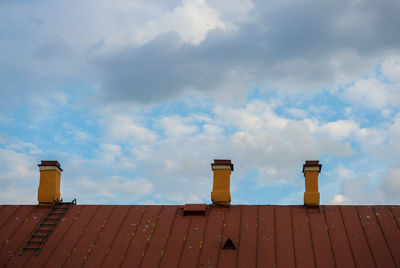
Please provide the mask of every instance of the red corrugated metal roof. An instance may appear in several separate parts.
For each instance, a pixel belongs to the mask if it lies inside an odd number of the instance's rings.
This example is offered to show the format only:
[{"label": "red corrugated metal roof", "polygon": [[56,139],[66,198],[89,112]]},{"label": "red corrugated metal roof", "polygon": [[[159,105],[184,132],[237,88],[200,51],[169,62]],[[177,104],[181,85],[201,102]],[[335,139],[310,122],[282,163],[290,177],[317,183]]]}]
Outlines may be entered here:
[{"label": "red corrugated metal roof", "polygon": [[[37,257],[27,250],[21,256],[17,255],[32,232],[52,208],[22,205],[20,206],[0,206],[0,267],[115,267],[119,266],[128,267],[262,267],[372,267],[400,267],[400,206],[322,206],[315,208],[300,206],[236,205],[228,207],[207,206],[205,215],[184,215],[182,206],[156,206],[82,205],[72,206],[51,235]],[[223,249],[223,245],[229,238],[237,249]]]}]

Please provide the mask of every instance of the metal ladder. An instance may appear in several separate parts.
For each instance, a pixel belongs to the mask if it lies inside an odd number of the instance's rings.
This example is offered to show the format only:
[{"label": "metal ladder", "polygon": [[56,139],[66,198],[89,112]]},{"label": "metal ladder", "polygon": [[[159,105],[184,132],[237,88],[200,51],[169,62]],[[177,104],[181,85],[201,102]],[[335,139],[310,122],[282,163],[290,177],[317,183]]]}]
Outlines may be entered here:
[{"label": "metal ladder", "polygon": [[65,202],[61,199],[62,200],[55,203],[52,209],[49,213],[41,222],[36,228],[29,239],[25,244],[21,250],[18,255],[21,256],[25,250],[31,250],[35,251],[35,255],[38,255],[40,251],[57,225],[69,209],[71,205],[76,205],[76,198],[71,202]]}]

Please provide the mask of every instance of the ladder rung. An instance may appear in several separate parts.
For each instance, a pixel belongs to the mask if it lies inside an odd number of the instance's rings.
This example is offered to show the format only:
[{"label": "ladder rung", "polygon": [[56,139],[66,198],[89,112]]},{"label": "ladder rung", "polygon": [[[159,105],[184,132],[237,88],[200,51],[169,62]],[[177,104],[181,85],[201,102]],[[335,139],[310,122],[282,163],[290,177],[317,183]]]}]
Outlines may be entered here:
[{"label": "ladder rung", "polygon": [[36,232],[49,232],[52,230],[48,229],[37,229]]},{"label": "ladder rung", "polygon": [[41,244],[45,243],[45,241],[29,241],[29,244]]},{"label": "ladder rung", "polygon": [[48,218],[44,220],[48,221],[56,221],[60,219],[61,218]]},{"label": "ladder rung", "polygon": [[38,247],[38,248],[27,247],[23,249],[26,250],[38,250],[42,248]]},{"label": "ladder rung", "polygon": [[50,226],[48,227],[52,226],[55,226],[57,224],[50,224],[44,223],[40,223],[40,226]]},{"label": "ladder rung", "polygon": [[46,235],[32,235],[32,238],[47,238],[50,236]]}]

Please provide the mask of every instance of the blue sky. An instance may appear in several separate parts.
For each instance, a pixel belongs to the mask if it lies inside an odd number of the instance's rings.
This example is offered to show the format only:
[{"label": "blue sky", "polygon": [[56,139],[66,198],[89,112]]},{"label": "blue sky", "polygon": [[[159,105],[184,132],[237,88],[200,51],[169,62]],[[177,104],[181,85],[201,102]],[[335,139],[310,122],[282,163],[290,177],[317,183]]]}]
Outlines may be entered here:
[{"label": "blue sky", "polygon": [[303,204],[304,180],[301,171],[304,160],[319,159],[323,166],[320,176],[321,203],[326,204],[399,204],[400,198],[400,38],[398,32],[400,5],[399,1],[337,1],[329,3],[318,1],[272,1],[230,0],[136,1],[1,1],[0,9],[0,204],[35,204],[39,178],[38,163],[42,160],[58,160],[63,168],[61,192],[64,200],[78,199],[79,204],[176,204],[204,202],[209,203],[212,184],[211,162],[215,159],[231,159],[235,166],[231,179],[232,202],[236,204]]}]

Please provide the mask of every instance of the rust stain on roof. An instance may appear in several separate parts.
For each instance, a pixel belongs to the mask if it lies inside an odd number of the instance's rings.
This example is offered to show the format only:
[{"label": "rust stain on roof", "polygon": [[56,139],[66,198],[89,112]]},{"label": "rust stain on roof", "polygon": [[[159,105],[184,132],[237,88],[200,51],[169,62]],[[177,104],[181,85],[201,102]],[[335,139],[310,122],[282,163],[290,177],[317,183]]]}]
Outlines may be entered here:
[{"label": "rust stain on roof", "polygon": [[[0,267],[134,267],[315,267],[400,267],[400,206],[321,206],[317,208],[310,208],[302,206],[234,205],[229,207],[207,206],[204,216],[192,215],[183,215],[184,206],[135,206],[79,205],[73,206],[59,223],[37,257],[29,251],[17,256],[25,242],[42,218],[46,216],[51,208],[34,206],[8,206],[0,206]],[[229,240],[235,245],[234,249],[224,249],[224,243]]]}]

